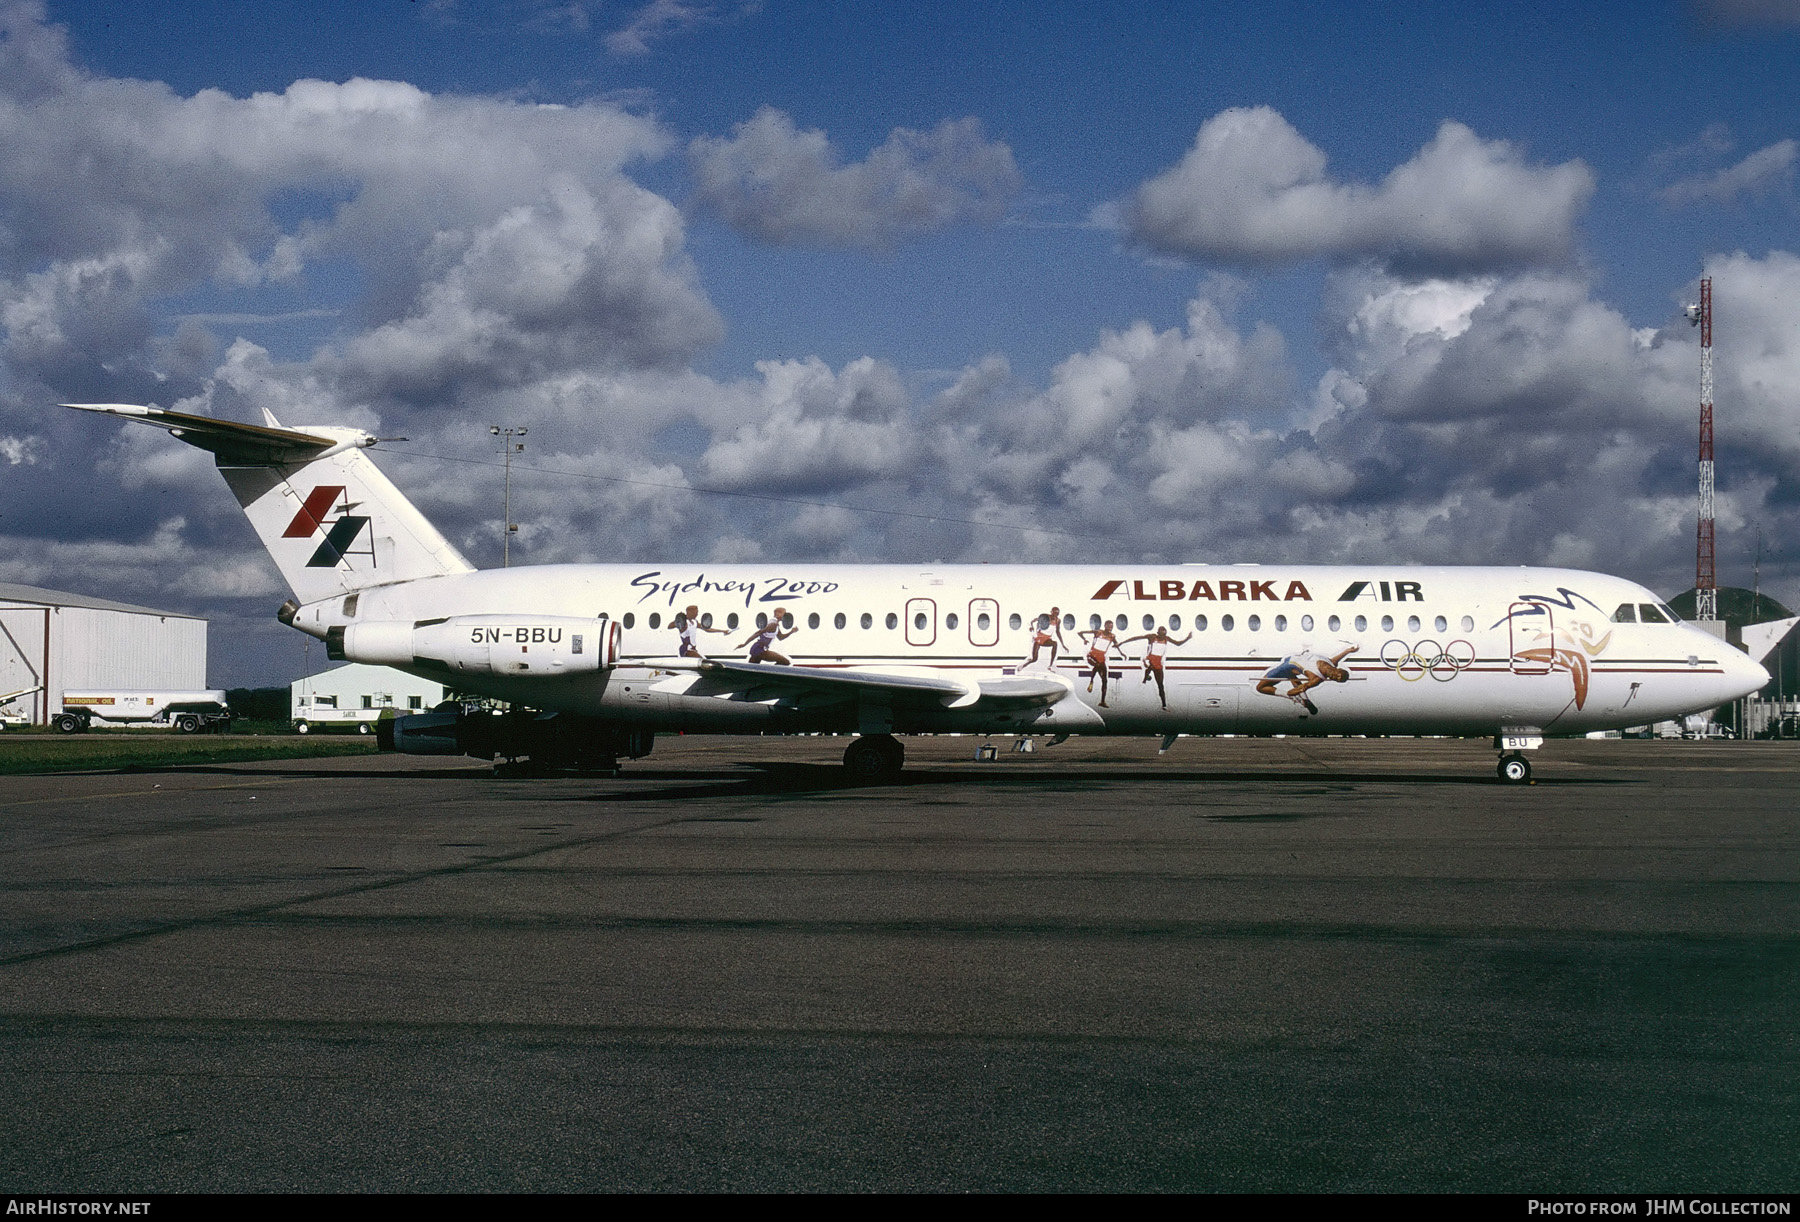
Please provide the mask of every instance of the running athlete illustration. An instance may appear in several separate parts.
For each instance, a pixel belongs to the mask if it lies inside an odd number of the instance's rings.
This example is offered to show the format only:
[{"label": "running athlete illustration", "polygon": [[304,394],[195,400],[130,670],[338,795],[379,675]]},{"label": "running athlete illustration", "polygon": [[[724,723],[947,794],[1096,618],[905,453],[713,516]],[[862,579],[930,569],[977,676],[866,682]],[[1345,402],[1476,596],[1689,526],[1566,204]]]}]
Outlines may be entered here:
[{"label": "running athlete illustration", "polygon": [[[1256,682],[1256,690],[1263,695],[1284,696],[1316,716],[1319,710],[1306,694],[1328,679],[1340,683],[1348,681],[1350,674],[1339,664],[1356,649],[1355,644],[1328,658],[1316,653],[1304,644],[1300,649],[1284,658]],[[1277,692],[1277,684],[1286,680],[1291,686],[1286,693]]]},{"label": "running athlete illustration", "polygon": [[753,664],[768,661],[783,665],[792,665],[791,660],[770,648],[776,641],[785,640],[800,630],[796,627],[783,630],[786,613],[785,608],[777,607],[774,611],[771,619],[762,627],[755,630],[741,645],[749,645],[748,661]]},{"label": "running athlete illustration", "polygon": [[677,633],[680,642],[678,656],[700,658],[705,656],[700,647],[700,632],[726,635],[726,629],[715,628],[703,623],[697,606],[689,606],[672,620],[671,625]]},{"label": "running athlete illustration", "polygon": [[1114,632],[1112,624],[1108,620],[1097,630],[1079,632],[1079,636],[1090,641],[1087,659],[1093,670],[1087,690],[1091,693],[1094,689],[1093,676],[1098,676],[1101,686],[1101,697],[1098,707],[1108,707],[1107,697],[1108,673],[1107,659],[1110,650],[1117,650],[1122,659],[1126,657]]},{"label": "running athlete illustration", "polygon": [[1169,637],[1167,626],[1161,626],[1153,634],[1147,633],[1127,638],[1121,645],[1140,640],[1146,641],[1143,682],[1148,682],[1154,676],[1162,706],[1166,711],[1167,706],[1164,670],[1164,658],[1171,645],[1184,645],[1192,639],[1192,633],[1178,640]]},{"label": "running athlete illustration", "polygon": [[1061,612],[1059,607],[1053,607],[1047,616],[1040,617],[1034,621],[1034,630],[1031,654],[1025,665],[1034,665],[1038,660],[1040,652],[1046,646],[1051,647],[1049,666],[1054,669],[1059,651],[1067,651],[1068,647],[1061,636]]}]

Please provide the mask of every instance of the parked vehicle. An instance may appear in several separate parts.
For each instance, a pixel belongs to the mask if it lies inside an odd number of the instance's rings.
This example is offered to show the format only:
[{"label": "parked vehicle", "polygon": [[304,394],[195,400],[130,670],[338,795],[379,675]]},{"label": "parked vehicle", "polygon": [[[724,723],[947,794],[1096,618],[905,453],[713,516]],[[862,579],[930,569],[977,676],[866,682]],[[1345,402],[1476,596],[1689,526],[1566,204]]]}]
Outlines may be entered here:
[{"label": "parked vehicle", "polygon": [[232,716],[223,690],[190,691],[65,691],[61,710],[51,721],[61,733],[87,732],[97,722],[108,724],[171,727],[183,733],[223,732],[229,729]]},{"label": "parked vehicle", "polygon": [[29,688],[0,693],[0,729],[28,726],[31,718],[14,706],[14,702],[23,697],[31,695],[41,690],[41,685]]}]

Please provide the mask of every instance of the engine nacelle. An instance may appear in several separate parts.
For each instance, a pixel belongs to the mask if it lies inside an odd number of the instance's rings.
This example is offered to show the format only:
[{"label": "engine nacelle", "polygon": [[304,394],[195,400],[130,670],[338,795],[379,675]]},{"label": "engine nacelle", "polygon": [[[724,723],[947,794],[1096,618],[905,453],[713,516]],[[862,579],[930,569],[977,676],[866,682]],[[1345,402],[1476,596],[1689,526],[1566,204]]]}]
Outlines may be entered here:
[{"label": "engine nacelle", "polygon": [[329,629],[326,646],[331,659],[394,666],[433,663],[462,673],[551,676],[597,672],[617,666],[623,631],[616,622],[568,617],[520,615],[474,615],[412,621],[373,621]]}]

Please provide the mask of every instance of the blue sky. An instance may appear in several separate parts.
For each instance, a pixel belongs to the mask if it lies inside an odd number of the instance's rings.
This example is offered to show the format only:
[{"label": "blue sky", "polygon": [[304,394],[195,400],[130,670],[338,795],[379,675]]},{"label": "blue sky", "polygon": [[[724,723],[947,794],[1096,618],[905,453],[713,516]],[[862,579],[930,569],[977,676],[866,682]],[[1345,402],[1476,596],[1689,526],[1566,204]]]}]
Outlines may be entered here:
[{"label": "blue sky", "polygon": [[[57,399],[144,399],[238,416],[267,405],[297,421],[355,420],[418,439],[387,465],[478,564],[498,559],[496,473],[420,456],[483,458],[490,416],[530,423],[542,463],[590,477],[525,479],[523,553],[533,559],[1349,559],[1558,563],[1610,568],[1672,593],[1691,583],[1695,341],[1677,315],[1705,264],[1718,279],[1721,576],[1747,585],[1747,540],[1763,527],[1766,588],[1800,603],[1800,556],[1786,558],[1800,502],[1796,105],[1800,5],[1771,0],[1656,5],[975,5],[650,3],[96,4],[0,1],[0,235],[0,576],[212,614],[217,681],[279,681],[293,649],[267,616],[282,594],[215,476],[152,437],[127,440],[43,412]],[[1101,535],[1072,557],[1067,536],[649,489],[654,482],[783,496]],[[123,485],[117,498],[83,498],[95,471]]]}]

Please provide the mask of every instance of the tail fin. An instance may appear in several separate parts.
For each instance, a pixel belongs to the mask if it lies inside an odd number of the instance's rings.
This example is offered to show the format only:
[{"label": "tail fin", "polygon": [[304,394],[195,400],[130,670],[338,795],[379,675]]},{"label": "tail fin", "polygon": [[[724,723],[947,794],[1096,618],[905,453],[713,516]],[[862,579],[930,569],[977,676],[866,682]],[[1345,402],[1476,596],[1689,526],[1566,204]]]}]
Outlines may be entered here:
[{"label": "tail fin", "polygon": [[140,406],[105,404],[64,404],[71,408],[105,413],[163,428],[184,442],[209,451],[281,573],[301,604],[396,581],[473,571],[473,567],[396,488],[362,451],[377,441],[362,430],[343,428],[286,429],[265,411],[266,427]]}]

